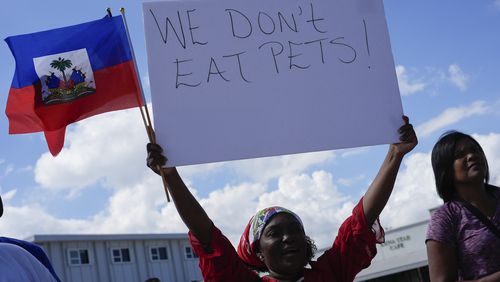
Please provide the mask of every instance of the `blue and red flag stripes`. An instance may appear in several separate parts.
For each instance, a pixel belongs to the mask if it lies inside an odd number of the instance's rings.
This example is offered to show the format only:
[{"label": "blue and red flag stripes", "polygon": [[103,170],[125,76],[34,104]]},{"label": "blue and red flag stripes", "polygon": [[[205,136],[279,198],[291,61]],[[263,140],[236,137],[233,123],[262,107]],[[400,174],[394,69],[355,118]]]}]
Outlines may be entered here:
[{"label": "blue and red flag stripes", "polygon": [[14,134],[44,131],[51,154],[57,155],[63,147],[66,125],[97,114],[143,105],[131,52],[124,24],[121,16],[116,16],[76,25],[30,34],[9,37],[5,39],[16,61],[16,68],[7,103],[6,111],[9,121],[9,133]]}]

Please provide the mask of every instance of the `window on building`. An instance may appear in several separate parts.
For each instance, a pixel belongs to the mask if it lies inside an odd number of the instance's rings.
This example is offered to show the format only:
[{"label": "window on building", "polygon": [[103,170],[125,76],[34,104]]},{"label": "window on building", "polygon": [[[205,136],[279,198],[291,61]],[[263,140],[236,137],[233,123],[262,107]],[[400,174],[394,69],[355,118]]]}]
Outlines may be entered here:
[{"label": "window on building", "polygon": [[128,248],[122,248],[118,249],[112,249],[112,259],[114,263],[118,263],[131,262],[130,252]]},{"label": "window on building", "polygon": [[150,250],[151,259],[154,261],[163,260],[168,260],[167,248],[165,247],[151,247]]},{"label": "window on building", "polygon": [[90,264],[89,257],[89,253],[87,249],[69,249],[68,252],[68,257],[69,265],[86,265]]},{"label": "window on building", "polygon": [[197,259],[198,257],[190,246],[185,246],[185,257],[188,259]]}]

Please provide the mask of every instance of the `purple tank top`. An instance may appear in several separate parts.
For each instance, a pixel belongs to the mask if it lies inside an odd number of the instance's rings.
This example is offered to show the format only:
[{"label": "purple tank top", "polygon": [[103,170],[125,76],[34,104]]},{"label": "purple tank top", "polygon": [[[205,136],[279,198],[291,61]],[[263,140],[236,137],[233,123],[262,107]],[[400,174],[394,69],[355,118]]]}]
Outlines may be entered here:
[{"label": "purple tank top", "polygon": [[[473,214],[466,208],[457,202],[451,201],[438,208],[432,215],[428,227],[426,240],[432,240],[446,244],[452,245],[457,250],[458,258],[458,274],[459,278],[464,280],[475,279],[500,271],[500,239],[493,233]],[[489,218],[500,230],[500,189],[494,189],[494,196],[497,200],[496,212],[493,217]]]}]

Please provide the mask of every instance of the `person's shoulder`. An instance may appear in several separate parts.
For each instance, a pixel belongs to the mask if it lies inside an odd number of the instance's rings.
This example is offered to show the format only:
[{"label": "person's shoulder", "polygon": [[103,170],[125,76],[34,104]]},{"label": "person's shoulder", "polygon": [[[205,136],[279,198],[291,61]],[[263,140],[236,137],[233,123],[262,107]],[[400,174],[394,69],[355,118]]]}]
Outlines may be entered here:
[{"label": "person's shoulder", "polygon": [[449,201],[444,203],[439,207],[432,212],[431,217],[431,222],[436,221],[445,220],[449,220],[457,217],[460,213],[462,208],[461,204],[455,201]]},{"label": "person's shoulder", "polygon": [[0,237],[0,243],[7,243],[16,245],[21,247],[26,250],[31,251],[29,250],[37,252],[43,251],[41,247],[31,242],[23,240],[7,237]]},{"label": "person's shoulder", "polygon": [[0,235],[0,243],[10,243],[15,244],[21,241],[21,240],[13,238],[7,237],[1,237]]},{"label": "person's shoulder", "polygon": [[444,203],[440,206],[435,209],[431,214],[432,216],[442,214],[448,213],[453,208],[455,204],[453,201],[449,201]]},{"label": "person's shoulder", "polygon": [[441,206],[432,212],[430,221],[427,227],[426,238],[425,242],[431,240],[443,243],[452,244],[456,243],[456,235],[461,219],[461,212],[460,214],[458,203],[451,201],[445,203]]},{"label": "person's shoulder", "polygon": [[16,244],[5,242],[0,242],[0,271],[3,281],[56,281],[52,275],[38,260],[22,247]]}]

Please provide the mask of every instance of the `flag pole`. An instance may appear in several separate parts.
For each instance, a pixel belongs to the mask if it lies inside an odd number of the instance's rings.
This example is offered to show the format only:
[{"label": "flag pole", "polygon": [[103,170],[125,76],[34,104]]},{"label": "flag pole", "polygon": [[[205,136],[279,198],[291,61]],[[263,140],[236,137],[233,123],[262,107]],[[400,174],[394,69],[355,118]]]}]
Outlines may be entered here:
[{"label": "flag pole", "polygon": [[[141,79],[140,79],[134,51],[132,43],[130,37],[127,23],[125,14],[125,10],[123,7],[119,9],[124,23],[128,41],[131,51],[133,61],[138,83],[144,106],[144,109],[142,108],[140,98],[138,95],[137,97],[141,114],[147,133],[150,143],[156,143],[156,139],[152,125],[144,93]],[[162,180],[165,193],[167,198],[167,202],[170,202],[170,197],[168,192],[168,188],[167,179],[163,169],[159,165],[158,167]],[[112,14],[111,13],[108,7],[108,14]]]}]

